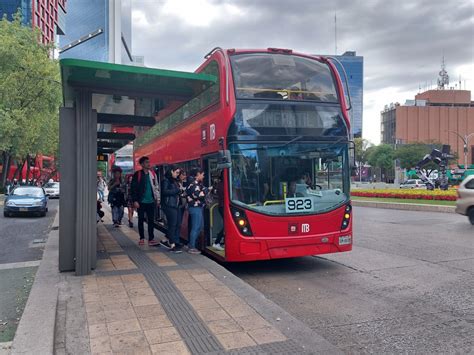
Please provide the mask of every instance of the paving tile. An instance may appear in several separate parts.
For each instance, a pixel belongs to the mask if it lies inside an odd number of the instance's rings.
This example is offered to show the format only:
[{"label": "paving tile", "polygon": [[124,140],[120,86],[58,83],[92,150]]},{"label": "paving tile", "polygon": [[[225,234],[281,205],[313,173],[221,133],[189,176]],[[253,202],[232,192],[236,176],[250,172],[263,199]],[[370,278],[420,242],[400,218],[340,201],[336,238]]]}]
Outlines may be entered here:
[{"label": "paving tile", "polygon": [[209,298],[209,294],[206,291],[202,290],[195,290],[191,291],[181,291],[182,295],[188,300],[201,299],[207,299]]},{"label": "paving tile", "polygon": [[171,278],[175,278],[175,277],[179,278],[185,276],[190,276],[190,274],[185,270],[171,270],[173,271],[168,271],[167,273]]},{"label": "paving tile", "polygon": [[83,293],[83,297],[84,303],[95,303],[100,302],[100,297],[98,293]]},{"label": "paving tile", "polygon": [[190,282],[188,283],[175,283],[175,286],[181,291],[188,291],[199,290],[203,290],[203,288],[196,282]]},{"label": "paving tile", "polygon": [[89,336],[91,339],[100,337],[107,336],[108,334],[107,327],[105,323],[97,323],[99,324],[89,325]]},{"label": "paving tile", "polygon": [[164,315],[166,314],[164,310],[161,306],[162,305],[153,305],[149,306],[138,306],[134,307],[136,315],[140,318],[146,318],[155,316]]},{"label": "paving tile", "polygon": [[130,300],[134,306],[145,306],[150,305],[148,306],[154,305],[158,305],[159,303],[155,295],[152,296],[142,296],[130,297]]},{"label": "paving tile", "polygon": [[97,277],[97,282],[99,286],[109,284],[107,285],[116,284],[122,284],[122,280],[120,276],[100,276],[102,277]]},{"label": "paving tile", "polygon": [[89,325],[93,325],[101,323],[105,323],[106,320],[104,311],[98,311],[100,312],[87,313],[87,321]]},{"label": "paving tile", "polygon": [[228,319],[232,318],[222,309],[220,308],[215,308],[211,309],[206,309],[196,310],[196,311],[202,319],[206,322],[208,322],[218,320]]},{"label": "paving tile", "polygon": [[225,297],[234,296],[235,294],[228,288],[224,286],[220,287],[216,287],[205,291],[211,296],[215,298],[220,297]]},{"label": "paving tile", "polygon": [[215,335],[224,348],[227,350],[242,348],[256,345],[255,341],[245,332],[232,332],[234,333],[217,334]]},{"label": "paving tile", "polygon": [[215,299],[217,303],[218,303],[223,307],[225,308],[233,306],[242,304],[243,300],[239,297],[234,295],[232,296],[220,297],[216,297]]},{"label": "paving tile", "polygon": [[233,318],[243,329],[247,331],[255,329],[263,328],[272,326],[266,321],[266,320],[259,315],[257,314],[252,314],[254,315],[250,315],[242,317],[237,317]]},{"label": "paving tile", "polygon": [[103,309],[105,312],[115,310],[129,311],[133,311],[133,308],[131,303],[127,300],[116,300],[114,301],[116,302],[103,305]]},{"label": "paving tile", "polygon": [[119,321],[108,323],[107,324],[107,329],[110,336],[125,333],[140,331],[141,329],[140,325],[137,318],[133,319],[131,319],[123,321]]},{"label": "paving tile", "polygon": [[226,307],[225,309],[227,313],[229,313],[233,318],[247,316],[255,315],[257,314],[255,310],[249,306],[245,304],[240,304],[242,305],[236,306]]},{"label": "paving tile", "polygon": [[148,345],[145,337],[142,331],[126,333],[116,335],[111,338],[111,346],[114,353],[119,351],[130,350],[146,346]]},{"label": "paving tile", "polygon": [[130,289],[127,291],[128,293],[131,297],[146,296],[153,296],[155,295],[153,290],[149,287],[144,287],[146,288],[142,288]]},{"label": "paving tile", "polygon": [[196,281],[201,282],[219,282],[217,278],[215,276],[208,272],[208,273],[192,275],[192,276]]},{"label": "paving tile", "polygon": [[142,318],[138,318],[139,321],[141,326],[142,330],[148,330],[167,327],[171,327],[173,325],[172,324],[166,315],[162,314],[164,315],[158,315],[151,317]]},{"label": "paving tile", "polygon": [[248,331],[248,333],[257,343],[258,344],[263,344],[284,341],[288,339],[276,329],[273,327],[268,327],[266,328],[262,328]]},{"label": "paving tile", "polygon": [[120,351],[115,351],[114,350],[113,355],[147,355],[152,354],[151,350],[149,346],[146,346],[142,347],[128,350]]},{"label": "paving tile", "polygon": [[108,305],[113,304],[118,302],[122,302],[129,301],[129,297],[126,291],[117,291],[117,293],[110,295],[111,294],[100,295],[100,300],[103,306],[104,305]]},{"label": "paving tile", "polygon": [[102,304],[99,302],[91,302],[89,303],[85,303],[86,311],[88,313],[95,313],[100,311],[103,310]]},{"label": "paving tile", "polygon": [[207,270],[203,269],[190,269],[186,271],[191,275],[197,275],[208,274],[209,272]]},{"label": "paving tile", "polygon": [[206,323],[209,328],[212,332],[214,334],[220,334],[227,333],[238,332],[243,330],[239,325],[238,323],[231,319],[225,319],[221,320],[211,321]]},{"label": "paving tile", "polygon": [[146,281],[146,280],[143,274],[133,274],[129,275],[122,275],[121,278],[124,284],[125,284],[128,282],[142,281]]},{"label": "paving tile", "polygon": [[107,322],[123,321],[136,318],[137,316],[133,310],[134,309],[125,311],[120,309],[112,309],[114,310],[104,311],[105,315],[105,318]]},{"label": "paving tile", "polygon": [[197,310],[209,308],[220,308],[220,306],[215,300],[211,298],[206,298],[208,299],[200,299],[190,300],[188,301],[192,306],[195,310]]},{"label": "paving tile", "polygon": [[177,341],[179,342],[174,342],[158,344],[151,345],[151,349],[153,354],[168,355],[186,355],[191,354],[183,341]]},{"label": "paving tile", "polygon": [[145,280],[138,280],[136,281],[130,281],[124,282],[124,285],[127,290],[136,288],[140,288],[149,287],[149,285],[147,281]]},{"label": "paving tile", "polygon": [[111,344],[110,339],[108,335],[104,335],[106,336],[95,337],[97,338],[91,338],[90,341],[91,352],[94,353],[104,353],[109,352],[113,349],[111,349]]},{"label": "paving tile", "polygon": [[146,337],[150,345],[170,342],[182,340],[177,330],[173,327],[165,327],[167,328],[153,329],[144,331]]},{"label": "paving tile", "polygon": [[[223,283],[217,280],[213,281],[205,281],[199,282],[199,284],[203,289],[207,290],[211,290],[218,289],[224,287],[225,287]],[[197,276],[199,276],[198,274]]]}]

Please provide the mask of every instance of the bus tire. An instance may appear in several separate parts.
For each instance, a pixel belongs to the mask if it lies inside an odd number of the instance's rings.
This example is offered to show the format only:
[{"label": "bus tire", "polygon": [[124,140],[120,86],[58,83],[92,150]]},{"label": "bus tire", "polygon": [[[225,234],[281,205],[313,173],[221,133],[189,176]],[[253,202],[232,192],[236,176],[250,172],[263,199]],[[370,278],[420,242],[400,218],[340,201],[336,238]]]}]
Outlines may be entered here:
[{"label": "bus tire", "polygon": [[4,218],[5,217],[9,217],[9,215],[5,210],[3,213]]}]

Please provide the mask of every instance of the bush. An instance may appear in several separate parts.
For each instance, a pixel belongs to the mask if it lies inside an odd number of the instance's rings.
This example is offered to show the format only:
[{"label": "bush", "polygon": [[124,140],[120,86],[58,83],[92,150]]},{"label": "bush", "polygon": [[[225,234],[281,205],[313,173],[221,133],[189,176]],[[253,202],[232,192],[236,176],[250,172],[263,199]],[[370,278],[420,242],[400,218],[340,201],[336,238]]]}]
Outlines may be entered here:
[{"label": "bush", "polygon": [[433,200],[456,201],[457,197],[456,190],[446,190],[448,191],[436,190],[432,191],[428,190],[408,190],[386,189],[379,189],[367,190],[360,189],[352,191],[350,195],[362,197],[389,198],[410,199]]}]

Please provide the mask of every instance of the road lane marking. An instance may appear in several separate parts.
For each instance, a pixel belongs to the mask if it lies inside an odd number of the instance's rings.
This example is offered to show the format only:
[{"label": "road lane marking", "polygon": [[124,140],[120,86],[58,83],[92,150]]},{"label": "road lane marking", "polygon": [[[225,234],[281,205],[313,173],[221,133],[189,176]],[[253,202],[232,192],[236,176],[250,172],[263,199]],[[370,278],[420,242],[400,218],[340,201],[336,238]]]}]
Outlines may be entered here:
[{"label": "road lane marking", "polygon": [[41,260],[37,260],[35,261],[20,262],[14,263],[0,264],[0,270],[12,269],[19,268],[31,267],[35,267],[40,265]]}]

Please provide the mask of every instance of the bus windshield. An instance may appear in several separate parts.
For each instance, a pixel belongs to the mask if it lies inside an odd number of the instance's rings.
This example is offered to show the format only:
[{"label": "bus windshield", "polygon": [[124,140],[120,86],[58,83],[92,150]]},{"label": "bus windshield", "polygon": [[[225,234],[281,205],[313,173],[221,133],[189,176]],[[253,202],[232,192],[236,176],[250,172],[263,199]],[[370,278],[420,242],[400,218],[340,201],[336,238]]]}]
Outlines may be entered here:
[{"label": "bus windshield", "polygon": [[240,54],[231,56],[231,62],[236,94],[237,99],[263,99],[332,102],[338,102],[334,79],[328,65],[315,60],[303,57],[290,55],[266,53],[252,53],[250,54]]},{"label": "bus windshield", "polygon": [[251,210],[270,215],[279,215],[310,214],[326,212],[338,207],[349,200],[348,147],[347,142],[342,143],[337,141],[331,142],[234,143],[229,144],[232,160],[232,167],[230,171],[230,198],[233,203]]}]

